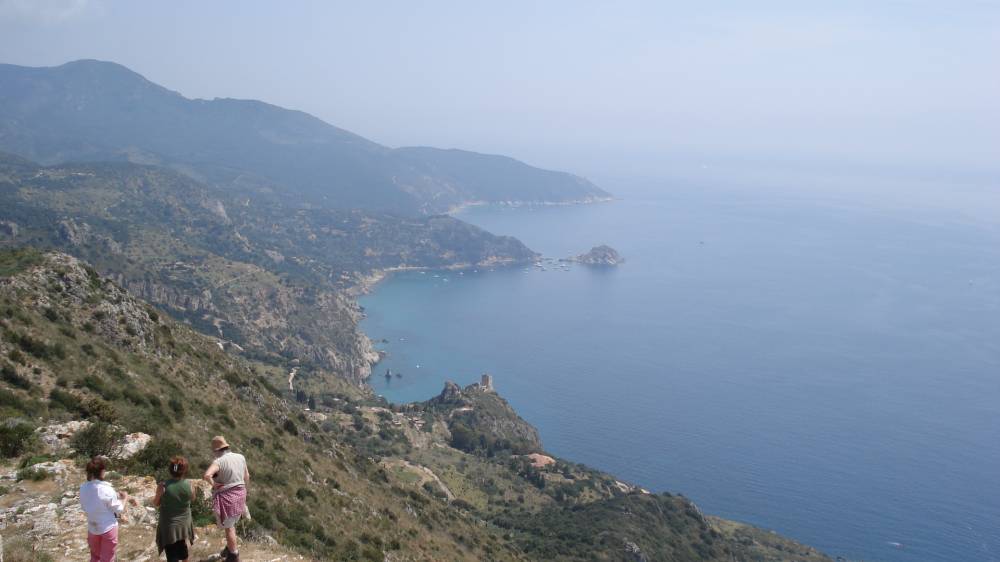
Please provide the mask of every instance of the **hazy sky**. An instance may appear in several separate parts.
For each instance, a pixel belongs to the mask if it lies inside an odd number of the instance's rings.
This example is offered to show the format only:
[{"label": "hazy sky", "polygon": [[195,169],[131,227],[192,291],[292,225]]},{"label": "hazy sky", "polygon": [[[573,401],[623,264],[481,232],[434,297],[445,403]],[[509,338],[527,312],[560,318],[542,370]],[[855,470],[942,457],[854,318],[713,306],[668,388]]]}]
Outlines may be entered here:
[{"label": "hazy sky", "polygon": [[286,1],[0,0],[0,61],[26,65],[54,65],[83,57],[117,61],[186,96],[255,98],[298,109],[388,145],[427,145],[506,153],[537,164],[584,172],[655,173],[678,162],[715,162],[729,159],[857,164],[916,169],[972,170],[989,175],[1000,171],[1000,1],[902,0],[635,2],[581,1]]}]

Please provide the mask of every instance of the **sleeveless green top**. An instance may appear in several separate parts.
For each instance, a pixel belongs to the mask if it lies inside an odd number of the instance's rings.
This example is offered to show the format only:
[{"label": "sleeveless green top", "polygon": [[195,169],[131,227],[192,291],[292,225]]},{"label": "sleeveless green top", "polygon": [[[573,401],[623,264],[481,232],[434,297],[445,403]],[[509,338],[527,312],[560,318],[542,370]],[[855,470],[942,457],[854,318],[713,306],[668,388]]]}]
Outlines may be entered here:
[{"label": "sleeveless green top", "polygon": [[164,482],[164,491],[161,501],[161,517],[166,518],[172,518],[181,515],[190,510],[192,497],[192,490],[190,484],[187,480],[168,480]]},{"label": "sleeveless green top", "polygon": [[182,540],[193,544],[194,538],[191,510],[191,502],[193,497],[192,488],[188,480],[176,480],[172,479],[164,482],[164,491],[161,497],[159,520],[157,527],[157,544],[159,552],[162,552],[165,546]]}]

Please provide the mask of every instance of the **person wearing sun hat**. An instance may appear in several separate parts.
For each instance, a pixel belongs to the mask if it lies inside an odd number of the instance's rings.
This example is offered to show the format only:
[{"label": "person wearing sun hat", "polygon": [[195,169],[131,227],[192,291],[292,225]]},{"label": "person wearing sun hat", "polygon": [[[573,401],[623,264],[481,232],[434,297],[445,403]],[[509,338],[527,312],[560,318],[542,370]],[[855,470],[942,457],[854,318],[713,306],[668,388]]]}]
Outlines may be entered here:
[{"label": "person wearing sun hat", "polygon": [[235,526],[246,510],[247,487],[250,477],[244,456],[230,451],[230,446],[223,436],[216,436],[211,439],[211,446],[215,459],[205,472],[203,478],[212,488],[213,492],[212,504],[218,525],[224,529],[227,543],[220,555],[226,562],[240,562]]}]

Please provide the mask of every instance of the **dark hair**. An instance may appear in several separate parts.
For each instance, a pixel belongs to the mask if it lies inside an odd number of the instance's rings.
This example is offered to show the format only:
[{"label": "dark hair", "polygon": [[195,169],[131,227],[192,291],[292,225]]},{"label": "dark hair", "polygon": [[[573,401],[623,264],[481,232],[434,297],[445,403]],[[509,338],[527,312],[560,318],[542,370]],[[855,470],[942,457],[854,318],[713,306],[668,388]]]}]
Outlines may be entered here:
[{"label": "dark hair", "polygon": [[86,466],[87,481],[96,479],[101,481],[101,473],[105,471],[107,467],[107,460],[102,456],[94,456],[88,463]]},{"label": "dark hair", "polygon": [[187,474],[189,466],[187,459],[181,456],[175,456],[170,459],[168,470],[171,476],[175,478],[181,478]]}]

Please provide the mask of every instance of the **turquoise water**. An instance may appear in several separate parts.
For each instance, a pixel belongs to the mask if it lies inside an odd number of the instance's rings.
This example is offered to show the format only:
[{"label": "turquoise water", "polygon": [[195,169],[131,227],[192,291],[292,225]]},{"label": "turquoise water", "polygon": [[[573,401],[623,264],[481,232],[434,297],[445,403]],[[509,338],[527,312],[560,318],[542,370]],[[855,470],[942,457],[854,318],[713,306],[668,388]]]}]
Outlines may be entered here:
[{"label": "turquoise water", "polygon": [[389,279],[361,301],[368,314],[362,328],[390,354],[376,372],[390,368],[404,376],[387,381],[378,374],[370,380],[378,392],[397,402],[425,399],[439,392],[445,379],[467,384],[490,371],[500,392],[539,430],[548,450],[653,489],[685,493],[708,512],[774,529],[835,555],[871,561],[1000,561],[1000,229],[943,212],[893,210],[784,196],[672,187],[665,196],[638,195],[602,205],[506,210],[480,207],[461,216],[496,233],[514,235],[545,256],[562,257],[608,242],[629,260],[617,270],[519,268],[493,271],[406,273]]}]

